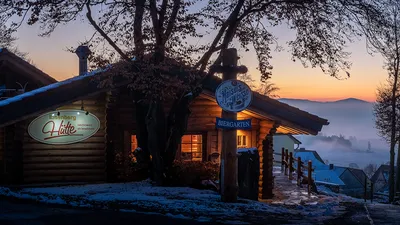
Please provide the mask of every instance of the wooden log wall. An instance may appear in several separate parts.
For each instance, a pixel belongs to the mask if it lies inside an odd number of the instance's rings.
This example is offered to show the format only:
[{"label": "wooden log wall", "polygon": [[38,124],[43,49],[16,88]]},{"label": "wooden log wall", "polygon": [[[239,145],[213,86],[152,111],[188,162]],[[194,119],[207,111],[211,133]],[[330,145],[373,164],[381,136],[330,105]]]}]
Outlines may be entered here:
[{"label": "wooden log wall", "polygon": [[272,136],[269,141],[267,137],[273,129],[274,125],[272,121],[268,121],[262,120],[264,121],[260,121],[260,128],[258,132],[259,137],[258,142],[258,150],[260,158],[260,166],[259,189],[259,199],[266,199],[272,197],[273,181],[273,155]]},{"label": "wooden log wall", "polygon": [[[107,98],[106,111],[107,133],[108,146],[107,151],[107,165],[109,177],[109,181],[114,180],[123,170],[123,165],[115,165],[113,156],[117,153],[121,154],[126,158],[131,151],[130,146],[129,132],[132,135],[136,133],[136,118],[135,105],[128,89],[121,88],[108,93]],[[206,146],[206,151],[202,158],[210,161],[210,154],[216,152],[221,153],[221,132],[215,128],[216,117],[220,117],[222,111],[215,101],[212,101],[204,97],[200,96],[192,102],[190,107],[191,113],[188,123],[189,123],[187,133],[200,133],[205,134],[204,139]],[[251,140],[252,146],[256,147],[258,142],[259,119],[252,118],[252,123],[253,131],[251,131]],[[247,119],[252,117],[244,113],[238,113],[238,119]],[[167,115],[171,104],[165,103],[165,110]]]},{"label": "wooden log wall", "polygon": [[[84,100],[84,110],[88,111],[96,116],[100,121],[100,128],[96,134],[89,138],[81,142],[65,145],[52,145],[41,143],[31,138],[26,129],[24,133],[23,154],[23,165],[24,183],[59,183],[82,182],[100,182],[105,181],[105,152],[106,148],[105,125],[105,101],[106,99],[104,93]],[[81,110],[81,100],[59,108],[58,110],[66,109],[77,110]]]}]

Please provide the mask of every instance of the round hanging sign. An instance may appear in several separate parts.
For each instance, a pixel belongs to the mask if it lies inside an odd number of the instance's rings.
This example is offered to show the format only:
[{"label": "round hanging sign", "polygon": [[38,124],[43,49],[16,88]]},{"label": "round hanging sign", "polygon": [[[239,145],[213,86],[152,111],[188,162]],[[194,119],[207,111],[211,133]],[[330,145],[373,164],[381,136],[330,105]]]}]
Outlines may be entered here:
[{"label": "round hanging sign", "polygon": [[35,119],[29,124],[28,131],[29,135],[34,139],[42,143],[55,145],[76,143],[87,139],[96,134],[100,127],[100,121],[95,115],[79,110],[60,110],[46,113],[40,116]]},{"label": "round hanging sign", "polygon": [[217,103],[224,111],[235,112],[239,112],[244,110],[251,104],[252,100],[253,93],[249,86],[245,83],[241,81],[237,80],[226,80],[221,83],[217,88],[215,94]]}]

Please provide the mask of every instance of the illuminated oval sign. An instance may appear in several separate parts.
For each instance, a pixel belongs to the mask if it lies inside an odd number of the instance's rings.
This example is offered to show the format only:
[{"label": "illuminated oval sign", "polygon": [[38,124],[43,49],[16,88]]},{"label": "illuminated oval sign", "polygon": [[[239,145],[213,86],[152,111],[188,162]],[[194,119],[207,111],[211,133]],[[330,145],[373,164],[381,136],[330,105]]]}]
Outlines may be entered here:
[{"label": "illuminated oval sign", "polygon": [[237,80],[226,80],[219,85],[216,90],[215,94],[217,103],[224,111],[235,112],[239,112],[244,110],[251,104],[252,100],[252,92],[249,86],[245,83],[241,81]]},{"label": "illuminated oval sign", "polygon": [[89,112],[86,116],[86,111],[76,110],[61,110],[57,111],[51,112],[43,114],[33,120],[30,124],[28,128],[28,132],[31,137],[36,140],[43,143],[57,145],[66,144],[70,144],[82,141],[92,136],[99,130],[100,126],[100,122],[98,118],[94,115]]}]

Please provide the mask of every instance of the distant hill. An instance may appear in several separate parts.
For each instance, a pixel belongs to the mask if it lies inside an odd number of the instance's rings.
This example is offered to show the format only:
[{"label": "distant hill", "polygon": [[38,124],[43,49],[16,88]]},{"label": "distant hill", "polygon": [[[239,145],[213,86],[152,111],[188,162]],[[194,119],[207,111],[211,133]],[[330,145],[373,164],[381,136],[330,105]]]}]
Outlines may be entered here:
[{"label": "distant hill", "polygon": [[355,98],[348,98],[335,101],[315,101],[306,99],[302,99],[286,98],[281,98],[277,100],[283,102],[293,102],[314,103],[318,104],[319,103],[372,103],[370,102]]},{"label": "distant hill", "polygon": [[[278,100],[280,101],[326,119],[331,123],[327,126],[324,126],[321,132],[324,135],[315,136],[303,135],[295,136],[304,144],[300,145],[308,149],[316,150],[321,156],[325,160],[338,165],[347,166],[351,163],[355,163],[362,167],[366,166],[369,163],[377,163],[378,165],[389,160],[388,145],[377,134],[374,123],[373,106],[374,103],[354,98],[349,98],[336,101],[321,102],[304,99],[296,99],[284,98]],[[346,137],[342,140],[339,138],[328,140],[329,138],[322,136],[336,136],[344,135]],[[372,153],[367,153],[368,144],[370,142]],[[351,141],[351,146],[347,141]]]},{"label": "distant hill", "polygon": [[355,98],[346,98],[348,99],[344,99],[336,101],[332,101],[332,103],[372,103],[370,102]]},{"label": "distant hill", "polygon": [[328,126],[324,126],[321,133],[328,135],[339,135],[341,134],[347,137],[352,136],[356,137],[359,140],[372,140],[372,143],[384,143],[377,134],[374,123],[373,106],[374,103],[354,98],[349,98],[337,101],[323,102],[313,101],[305,99],[297,99],[283,98],[278,100],[282,102],[306,111],[326,119],[331,123]]}]

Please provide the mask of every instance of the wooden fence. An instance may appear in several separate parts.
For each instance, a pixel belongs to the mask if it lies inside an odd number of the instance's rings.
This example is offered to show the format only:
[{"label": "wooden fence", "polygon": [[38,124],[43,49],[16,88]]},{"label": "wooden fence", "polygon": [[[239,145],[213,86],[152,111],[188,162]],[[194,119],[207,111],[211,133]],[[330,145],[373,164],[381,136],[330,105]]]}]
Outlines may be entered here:
[{"label": "wooden fence", "polygon": [[[293,180],[293,174],[296,170],[296,175],[297,185],[301,186],[303,184],[307,184],[308,194],[311,194],[311,189],[314,183],[314,181],[312,178],[312,172],[314,171],[312,168],[312,162],[313,161],[309,160],[306,166],[305,163],[301,161],[301,157],[294,158],[292,152],[289,153],[287,149],[282,148],[281,153],[274,153],[275,155],[279,155],[281,156],[281,160],[274,160],[275,163],[280,163],[281,165],[281,170],[284,174],[286,177],[287,175],[289,180]],[[296,169],[294,166],[294,162],[297,162]]]}]

